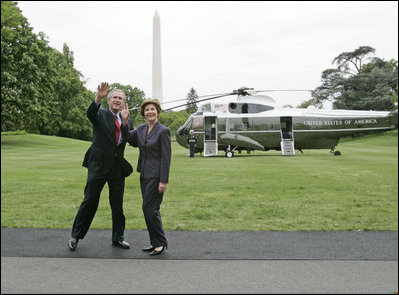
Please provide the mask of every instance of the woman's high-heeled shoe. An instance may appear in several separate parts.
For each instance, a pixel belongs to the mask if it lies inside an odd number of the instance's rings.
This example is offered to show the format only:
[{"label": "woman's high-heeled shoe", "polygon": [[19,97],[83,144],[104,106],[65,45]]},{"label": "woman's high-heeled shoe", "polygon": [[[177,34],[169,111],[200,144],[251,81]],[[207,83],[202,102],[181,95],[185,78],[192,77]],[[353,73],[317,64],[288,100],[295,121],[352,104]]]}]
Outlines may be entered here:
[{"label": "woman's high-heeled shoe", "polygon": [[142,251],[146,252],[150,252],[154,250],[155,248],[152,246],[146,248],[142,248]]},{"label": "woman's high-heeled shoe", "polygon": [[152,256],[161,254],[167,247],[167,245],[163,246],[162,245],[162,249],[158,251],[154,248],[154,250],[148,255]]}]

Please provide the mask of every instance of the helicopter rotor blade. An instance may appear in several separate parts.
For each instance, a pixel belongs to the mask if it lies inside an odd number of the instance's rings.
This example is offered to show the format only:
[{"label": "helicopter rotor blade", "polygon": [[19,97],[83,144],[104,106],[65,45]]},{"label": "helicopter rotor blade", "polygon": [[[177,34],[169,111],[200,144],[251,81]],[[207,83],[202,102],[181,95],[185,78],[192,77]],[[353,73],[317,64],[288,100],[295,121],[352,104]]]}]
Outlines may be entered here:
[{"label": "helicopter rotor blade", "polygon": [[[209,97],[210,96],[225,95],[230,95],[230,93],[222,93],[220,94],[214,94],[199,96],[197,98]],[[189,99],[187,98],[182,98],[184,99],[180,99],[171,101],[163,102],[163,104],[167,104],[180,101],[186,101]]]},{"label": "helicopter rotor blade", "polygon": [[[197,98],[210,97],[208,98],[199,100],[194,103],[198,103],[200,102],[214,99],[230,95],[237,95],[241,96],[254,95],[261,92],[287,92],[304,91],[311,92],[314,90],[302,89],[272,89],[258,90],[254,90],[254,88],[240,87],[242,88],[240,88],[229,93],[215,94],[199,96]],[[180,99],[166,102],[162,103],[163,105],[175,102],[183,101],[187,101],[189,99],[187,98],[183,98],[185,99]],[[188,105],[190,103],[186,103],[180,105],[165,109],[165,111],[166,111],[181,107]],[[136,110],[140,109],[140,106],[136,106],[138,107],[130,108],[129,111]]]},{"label": "helicopter rotor blade", "polygon": [[[233,95],[237,93],[226,93],[221,95],[220,95],[204,99],[196,101],[195,103],[199,103],[200,102],[214,99],[230,95]],[[189,104],[190,103],[185,103],[187,104],[184,104],[172,107],[164,110],[164,111],[168,111],[176,108],[185,106]]]},{"label": "helicopter rotor blade", "polygon": [[288,91],[306,91],[310,92],[314,90],[302,89],[279,89],[281,90],[277,89],[270,89],[268,90],[256,90],[256,92],[278,92],[283,91],[281,92]]},{"label": "helicopter rotor blade", "polygon": [[[218,96],[211,97],[204,99],[200,99],[202,100],[195,101],[195,103],[199,103],[200,102],[218,98],[230,95],[238,94],[234,92],[230,92],[232,93],[225,93],[216,95]],[[176,108],[185,106],[189,104],[190,103],[186,103],[180,105],[165,109],[163,110],[166,111],[171,110]],[[166,104],[174,102],[183,101],[183,100],[187,101],[187,98],[183,99],[181,99],[162,103],[163,105]],[[130,108],[129,111],[137,110],[140,109],[140,106],[135,106],[137,107]],[[206,95],[202,96],[199,96],[199,98],[204,97],[213,96],[211,95]]]},{"label": "helicopter rotor blade", "polygon": [[[214,94],[199,96],[197,97],[200,98],[212,96],[214,96],[216,95],[216,97],[213,97],[209,99],[218,98],[224,96],[235,94],[237,93],[221,93],[223,94]],[[163,105],[175,102],[183,101],[187,101],[189,99],[187,98],[183,98],[185,99],[180,99],[171,101],[163,102],[162,105]],[[132,111],[140,109],[140,106],[135,106],[137,107],[130,108],[129,111]],[[187,102],[186,104],[178,106],[171,108],[165,109],[168,110],[182,106],[184,106],[188,104]],[[197,103],[205,100],[199,100],[195,102]],[[204,99],[206,100],[208,99]]]},{"label": "helicopter rotor blade", "polygon": [[[231,95],[236,95],[243,96],[256,94],[256,91],[254,91],[254,88],[242,87],[241,88],[231,91],[233,92],[226,93],[209,95],[199,96],[198,98],[211,96],[216,95],[216,96],[200,100],[199,100],[194,103],[198,103],[200,102],[218,98]],[[167,111],[176,108],[188,105],[190,103],[186,103],[186,104],[181,105],[166,109],[165,111]],[[173,102],[185,100],[188,98],[184,99],[172,101]]]}]

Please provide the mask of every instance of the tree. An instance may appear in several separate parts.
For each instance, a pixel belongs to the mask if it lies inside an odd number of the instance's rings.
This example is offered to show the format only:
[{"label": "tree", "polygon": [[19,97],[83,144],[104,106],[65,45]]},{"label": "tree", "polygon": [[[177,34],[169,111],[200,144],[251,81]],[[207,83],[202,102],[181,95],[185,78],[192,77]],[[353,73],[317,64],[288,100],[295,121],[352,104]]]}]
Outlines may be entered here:
[{"label": "tree", "polygon": [[392,99],[393,93],[397,92],[396,85],[398,85],[398,70],[397,61],[387,61],[377,58],[373,58],[371,62],[363,66],[359,74],[352,76],[345,80],[345,89],[335,101],[334,106],[338,108],[354,109],[361,110],[393,110]]},{"label": "tree", "polygon": [[74,55],[73,51],[70,51],[70,50],[66,43],[64,43],[63,46],[63,54],[66,60],[68,65],[72,67],[73,67],[74,63]]},{"label": "tree", "polygon": [[[74,56],[68,45],[64,43],[62,53],[49,46],[46,35],[41,31],[37,36],[17,6],[17,2],[9,1],[1,1],[1,125],[2,131],[24,129],[29,132],[83,139],[91,139],[92,135],[91,124],[86,115],[86,109],[96,95],[92,92],[86,89],[83,75],[74,67]],[[116,84],[111,86],[120,88],[125,91],[130,106],[140,105],[144,96],[143,92],[136,88]]]},{"label": "tree", "polygon": [[198,95],[197,94],[194,88],[191,88],[188,94],[187,95],[187,101],[186,112],[191,114],[196,112],[198,108],[196,104],[197,104]]},{"label": "tree", "polygon": [[173,138],[177,131],[179,127],[183,125],[191,114],[188,113],[184,110],[181,111],[174,111],[162,112],[160,116],[160,123],[161,123],[166,126],[170,129],[170,133],[172,137]]},{"label": "tree", "polygon": [[315,104],[314,99],[311,99],[304,101],[300,104],[299,103],[298,108],[306,108],[312,105],[314,106]]},{"label": "tree", "polygon": [[[335,62],[338,66],[338,69],[342,72],[351,76],[355,75],[360,73],[365,59],[368,59],[367,55],[373,54],[375,53],[375,49],[371,47],[367,46],[361,46],[352,52],[343,52],[333,60],[333,65]],[[351,68],[354,67],[355,69]]]},{"label": "tree", "polygon": [[336,57],[333,61],[338,67],[335,69],[328,69],[322,72],[322,85],[311,92],[316,106],[321,106],[325,100],[329,100],[333,102],[333,108],[363,110],[391,110],[393,107],[391,102],[393,95],[397,90],[396,86],[398,83],[398,70],[397,61],[393,60],[388,61],[375,57],[368,57],[367,55],[374,53],[374,49],[368,46],[362,46],[352,52],[345,52]]},{"label": "tree", "polygon": [[33,34],[32,29],[15,2],[9,1],[1,1],[1,104],[2,130],[14,130],[21,129],[36,130],[41,117],[48,113],[49,105],[40,102],[40,97],[48,93],[48,89],[42,88],[38,86],[46,77],[43,70],[48,66],[48,58],[45,51],[47,45],[45,41]]},{"label": "tree", "polygon": [[392,95],[391,101],[393,105],[395,110],[399,109],[398,108],[398,85],[396,85],[396,90]]}]

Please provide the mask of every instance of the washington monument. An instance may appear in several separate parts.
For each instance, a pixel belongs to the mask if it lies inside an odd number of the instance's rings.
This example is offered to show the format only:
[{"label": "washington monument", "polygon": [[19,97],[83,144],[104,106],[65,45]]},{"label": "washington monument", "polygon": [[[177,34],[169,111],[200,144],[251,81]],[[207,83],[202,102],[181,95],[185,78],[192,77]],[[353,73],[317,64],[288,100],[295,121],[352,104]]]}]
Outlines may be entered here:
[{"label": "washington monument", "polygon": [[163,100],[162,79],[162,67],[161,44],[160,20],[157,9],[153,18],[153,53],[152,76],[152,98],[155,98],[159,100],[162,105]]}]

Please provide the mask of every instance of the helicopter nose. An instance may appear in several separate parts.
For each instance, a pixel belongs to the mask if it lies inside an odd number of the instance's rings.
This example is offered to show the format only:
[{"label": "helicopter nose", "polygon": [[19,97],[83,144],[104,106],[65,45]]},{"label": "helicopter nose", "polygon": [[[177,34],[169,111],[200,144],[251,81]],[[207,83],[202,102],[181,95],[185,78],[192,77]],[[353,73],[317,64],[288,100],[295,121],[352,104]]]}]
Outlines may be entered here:
[{"label": "helicopter nose", "polygon": [[188,134],[188,132],[187,128],[184,127],[186,126],[182,126],[178,128],[176,135],[178,135],[183,136]]},{"label": "helicopter nose", "polygon": [[177,135],[178,135],[182,136],[184,133],[184,132],[183,128],[179,128],[177,131]]},{"label": "helicopter nose", "polygon": [[185,128],[179,128],[176,133],[175,138],[176,136],[176,140],[181,146],[185,147],[184,129]]}]

